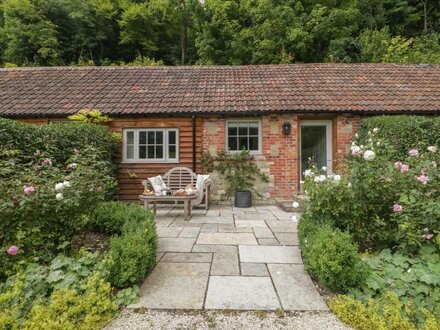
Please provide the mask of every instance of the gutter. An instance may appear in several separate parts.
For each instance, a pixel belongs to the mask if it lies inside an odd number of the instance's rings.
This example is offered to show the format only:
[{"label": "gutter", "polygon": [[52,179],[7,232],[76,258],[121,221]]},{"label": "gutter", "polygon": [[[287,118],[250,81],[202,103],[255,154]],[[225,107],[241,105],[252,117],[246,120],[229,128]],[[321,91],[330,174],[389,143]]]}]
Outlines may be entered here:
[{"label": "gutter", "polygon": [[196,149],[196,117],[194,113],[191,117],[192,119],[192,169],[195,174],[196,172]]}]

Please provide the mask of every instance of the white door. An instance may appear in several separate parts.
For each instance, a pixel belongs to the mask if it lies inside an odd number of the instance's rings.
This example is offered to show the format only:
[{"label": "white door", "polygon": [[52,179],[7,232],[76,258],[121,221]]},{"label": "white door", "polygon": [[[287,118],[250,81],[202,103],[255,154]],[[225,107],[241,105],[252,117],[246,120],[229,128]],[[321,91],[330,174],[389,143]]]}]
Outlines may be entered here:
[{"label": "white door", "polygon": [[301,181],[304,181],[304,171],[308,169],[313,165],[317,166],[320,169],[325,166],[327,167],[327,174],[332,174],[332,120],[304,120],[300,122],[300,161]]}]

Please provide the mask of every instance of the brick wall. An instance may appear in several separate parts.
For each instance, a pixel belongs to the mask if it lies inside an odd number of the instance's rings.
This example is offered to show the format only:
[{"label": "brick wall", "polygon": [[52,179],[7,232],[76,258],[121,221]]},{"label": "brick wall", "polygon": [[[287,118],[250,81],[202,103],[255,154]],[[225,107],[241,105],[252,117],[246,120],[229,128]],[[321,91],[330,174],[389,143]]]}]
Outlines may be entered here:
[{"label": "brick wall", "polygon": [[[293,194],[297,193],[299,186],[299,146],[298,131],[301,118],[308,119],[333,119],[333,157],[336,168],[341,168],[341,160],[347,153],[350,147],[350,142],[359,127],[360,116],[342,115],[331,117],[310,117],[288,114],[286,115],[267,115],[258,118],[262,125],[262,154],[255,156],[256,162],[263,172],[267,173],[270,179],[270,183],[257,183],[257,188],[263,195],[265,199],[275,198],[286,199],[291,199]],[[225,148],[225,128],[226,118],[217,116],[204,119],[202,133],[203,149],[214,154]],[[225,182],[214,175],[213,199],[219,199],[225,188]],[[290,122],[292,126],[291,135],[282,135],[282,126],[283,122]]]}]

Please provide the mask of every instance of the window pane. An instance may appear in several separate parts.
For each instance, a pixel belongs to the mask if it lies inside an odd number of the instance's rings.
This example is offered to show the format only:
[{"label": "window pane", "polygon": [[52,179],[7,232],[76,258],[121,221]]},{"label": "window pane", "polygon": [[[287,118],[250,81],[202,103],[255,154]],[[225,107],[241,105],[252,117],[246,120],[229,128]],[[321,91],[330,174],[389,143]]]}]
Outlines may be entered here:
[{"label": "window pane", "polygon": [[301,168],[302,172],[308,169],[313,165],[316,165],[319,169],[323,166],[327,166],[327,147],[326,130],[326,126],[301,126]]},{"label": "window pane", "polygon": [[248,138],[246,137],[241,137],[240,135],[239,140],[239,146],[238,146],[240,151],[244,149],[248,150]]},{"label": "window pane", "polygon": [[159,145],[163,144],[163,131],[156,131],[156,144],[161,144]]},{"label": "window pane", "polygon": [[235,135],[236,136],[238,132],[237,129],[237,124],[235,123],[228,123],[228,135],[231,136]]},{"label": "window pane", "polygon": [[156,148],[156,153],[155,158],[160,159],[164,158],[163,157],[163,146],[158,146],[154,147]]},{"label": "window pane", "polygon": [[144,146],[139,146],[139,158],[142,159],[146,159],[146,147]]},{"label": "window pane", "polygon": [[249,150],[257,151],[259,149],[258,146],[258,137],[249,137]]},{"label": "window pane", "polygon": [[128,131],[126,134],[126,143],[129,144],[133,144],[134,142],[134,132],[132,131]]},{"label": "window pane", "polygon": [[148,146],[148,154],[147,152],[148,159],[154,159],[155,157],[155,147],[153,146]]},{"label": "window pane", "polygon": [[148,144],[154,144],[155,142],[155,132],[153,131],[149,131],[148,134]]},{"label": "window pane", "polygon": [[244,136],[248,135],[248,124],[246,123],[239,123],[239,134],[240,136]]},{"label": "window pane", "polygon": [[258,133],[259,129],[259,126],[257,122],[253,122],[249,123],[249,135],[255,135],[257,136],[259,132]]},{"label": "window pane", "polygon": [[169,159],[175,159],[177,158],[176,147],[177,146],[169,146]]},{"label": "window pane", "polygon": [[238,150],[237,141],[237,137],[229,137],[228,140],[228,150],[232,150],[234,151]]},{"label": "window pane", "polygon": [[127,146],[126,151],[126,158],[129,159],[134,159],[134,147],[132,144],[131,146]]},{"label": "window pane", "polygon": [[146,144],[146,132],[142,131],[140,132],[139,133],[139,144]]},{"label": "window pane", "polygon": [[176,132],[174,131],[169,131],[168,134],[169,134],[168,136],[168,140],[169,144],[176,144]]}]

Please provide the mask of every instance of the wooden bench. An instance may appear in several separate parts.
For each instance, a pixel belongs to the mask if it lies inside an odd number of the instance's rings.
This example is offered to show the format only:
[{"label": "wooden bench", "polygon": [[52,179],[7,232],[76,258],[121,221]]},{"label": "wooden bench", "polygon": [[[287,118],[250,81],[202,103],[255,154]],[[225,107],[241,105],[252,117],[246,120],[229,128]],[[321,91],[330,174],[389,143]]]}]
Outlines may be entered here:
[{"label": "wooden bench", "polygon": [[[161,177],[169,189],[173,191],[183,189],[189,185],[195,189],[197,181],[197,175],[190,168],[184,167],[176,167],[171,169]],[[212,182],[210,178],[205,180],[202,189],[198,189],[198,197],[191,201],[192,206],[199,206],[204,207],[207,211],[209,207],[210,190]],[[149,180],[143,180],[142,183],[144,185],[144,189],[148,189],[153,190]],[[174,201],[175,204],[179,203],[179,200]]]}]

